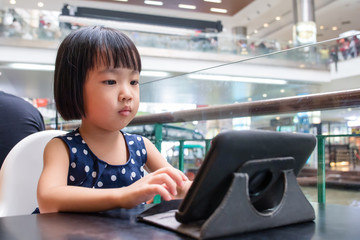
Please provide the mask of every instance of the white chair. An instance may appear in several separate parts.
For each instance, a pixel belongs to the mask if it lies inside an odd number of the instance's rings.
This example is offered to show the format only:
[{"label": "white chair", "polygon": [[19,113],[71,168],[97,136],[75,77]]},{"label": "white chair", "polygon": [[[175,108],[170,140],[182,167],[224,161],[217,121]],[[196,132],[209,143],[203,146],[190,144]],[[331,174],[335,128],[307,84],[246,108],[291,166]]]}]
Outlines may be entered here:
[{"label": "white chair", "polygon": [[43,152],[46,145],[53,137],[67,133],[66,131],[58,130],[46,130],[32,134],[23,139],[14,146],[5,159],[0,171],[0,217],[31,214],[38,205],[37,202],[37,185],[43,166]]}]

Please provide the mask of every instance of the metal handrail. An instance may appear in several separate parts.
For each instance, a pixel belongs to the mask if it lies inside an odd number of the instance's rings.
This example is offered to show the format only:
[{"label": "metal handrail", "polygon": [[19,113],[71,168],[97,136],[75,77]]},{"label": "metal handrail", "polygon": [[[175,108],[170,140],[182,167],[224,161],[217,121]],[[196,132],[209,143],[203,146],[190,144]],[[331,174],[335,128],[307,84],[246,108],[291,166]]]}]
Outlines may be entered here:
[{"label": "metal handrail", "polygon": [[[305,111],[313,111],[360,106],[360,89],[354,89],[345,91],[333,92],[301,96],[284,98],[233,104],[211,107],[206,107],[193,110],[189,110],[146,115],[135,117],[129,125],[155,124],[157,128],[157,138],[156,145],[161,152],[161,146],[162,138],[161,133],[162,123],[169,123],[206,120],[222,119],[238,117],[266,115],[284,113],[291,113]],[[337,136],[342,136],[346,137],[354,135],[318,135],[318,174],[318,202],[325,203],[325,138]],[[183,156],[179,155],[180,170],[183,170]],[[183,148],[183,140],[180,144],[180,148]]]},{"label": "metal handrail", "polygon": [[290,113],[306,111],[328,110],[338,108],[342,108],[360,106],[360,89],[352,89],[354,90],[349,90],[334,92],[315,94],[300,96],[282,98],[249,102],[239,103],[217,106],[205,107],[196,109],[162,113],[138,116],[131,121],[129,125],[156,124],[184,122],[206,120],[222,119],[240,117],[255,116]]}]

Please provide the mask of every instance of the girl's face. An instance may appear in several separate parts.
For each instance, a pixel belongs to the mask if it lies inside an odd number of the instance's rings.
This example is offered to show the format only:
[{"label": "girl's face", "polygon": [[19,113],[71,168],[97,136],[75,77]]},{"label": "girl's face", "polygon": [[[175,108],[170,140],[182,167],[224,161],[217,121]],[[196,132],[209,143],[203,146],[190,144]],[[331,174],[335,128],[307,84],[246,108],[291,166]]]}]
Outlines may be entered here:
[{"label": "girl's face", "polygon": [[113,131],[119,130],[125,127],[136,115],[139,105],[139,72],[131,69],[121,68],[115,68],[103,66],[98,66],[88,72],[84,85],[84,104],[86,117],[83,117],[82,121],[85,121],[98,127],[106,130]]}]

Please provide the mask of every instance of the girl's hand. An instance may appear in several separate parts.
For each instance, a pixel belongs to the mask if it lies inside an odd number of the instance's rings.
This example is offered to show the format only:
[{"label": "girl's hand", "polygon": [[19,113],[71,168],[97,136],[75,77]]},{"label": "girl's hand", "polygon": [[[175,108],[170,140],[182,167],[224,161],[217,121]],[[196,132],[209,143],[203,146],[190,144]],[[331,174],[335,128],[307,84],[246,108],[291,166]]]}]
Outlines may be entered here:
[{"label": "girl's hand", "polygon": [[126,187],[128,191],[132,191],[130,192],[128,200],[123,207],[130,208],[134,207],[153,198],[155,195],[159,194],[164,200],[168,201],[173,199],[179,195],[184,195],[188,189],[190,180],[189,182],[188,178],[182,172],[172,167],[164,167],[154,172],[149,174],[127,187]]}]

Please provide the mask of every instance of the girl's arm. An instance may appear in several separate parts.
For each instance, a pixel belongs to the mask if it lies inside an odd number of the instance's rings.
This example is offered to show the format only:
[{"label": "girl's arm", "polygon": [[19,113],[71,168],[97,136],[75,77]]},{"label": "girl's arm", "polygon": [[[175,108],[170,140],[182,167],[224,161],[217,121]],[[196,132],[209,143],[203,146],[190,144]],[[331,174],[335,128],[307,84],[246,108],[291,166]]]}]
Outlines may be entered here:
[{"label": "girl's arm", "polygon": [[[164,200],[169,200],[173,199],[173,195],[177,195],[177,186],[183,185],[184,177],[182,173],[171,167],[162,168],[144,177],[127,187],[106,189],[97,189],[73,186],[68,186],[67,182],[69,163],[69,157],[68,148],[62,140],[55,138],[48,143],[44,151],[44,165],[42,173],[39,180],[37,193],[40,213],[66,211],[78,212],[103,211],[120,207],[127,208],[131,208],[154,197],[156,194],[160,194]],[[161,165],[155,164],[151,167],[158,167]]]},{"label": "girl's arm", "polygon": [[184,198],[186,194],[192,183],[186,176],[186,175],[179,170],[175,168],[164,159],[160,152],[157,149],[151,141],[144,137],[143,137],[147,153],[147,157],[146,170],[151,172],[155,171],[159,169],[166,168],[172,169],[172,171],[176,171],[180,172],[183,180],[182,184],[177,186],[177,195],[172,197],[177,198]]}]

